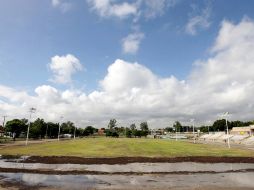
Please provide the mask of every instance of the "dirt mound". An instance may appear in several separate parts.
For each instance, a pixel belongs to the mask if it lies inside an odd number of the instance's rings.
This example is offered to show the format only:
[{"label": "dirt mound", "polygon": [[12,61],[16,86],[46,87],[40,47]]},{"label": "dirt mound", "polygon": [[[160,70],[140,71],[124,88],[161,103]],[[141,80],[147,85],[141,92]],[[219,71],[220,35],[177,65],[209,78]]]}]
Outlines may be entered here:
[{"label": "dirt mound", "polygon": [[35,163],[56,164],[107,164],[111,165],[118,164],[139,163],[166,163],[187,162],[212,163],[254,163],[254,158],[252,157],[125,157],[103,158],[87,158],[79,157],[63,156],[59,157],[55,156],[47,156],[43,157],[37,156],[32,156],[30,157],[25,159],[20,161],[20,162],[25,163]]}]

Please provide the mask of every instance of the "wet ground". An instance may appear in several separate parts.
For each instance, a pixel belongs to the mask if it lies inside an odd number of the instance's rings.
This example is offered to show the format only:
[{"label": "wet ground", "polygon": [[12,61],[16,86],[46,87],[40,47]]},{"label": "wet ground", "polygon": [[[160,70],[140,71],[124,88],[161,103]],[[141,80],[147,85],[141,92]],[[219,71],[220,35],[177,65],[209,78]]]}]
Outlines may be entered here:
[{"label": "wet ground", "polygon": [[35,174],[13,173],[0,173],[1,178],[1,184],[9,184],[4,187],[10,188],[25,189],[71,189],[75,190],[90,189],[156,189],[176,189],[180,190],[189,189],[228,189],[239,189],[245,190],[250,189],[254,189],[254,184],[253,180],[254,174],[252,171],[251,173],[231,173],[209,174],[174,175],[160,175],[162,174],[154,175],[105,175],[49,175]]},{"label": "wet ground", "polygon": [[165,158],[160,160],[159,158],[147,158],[142,162],[137,162],[138,158],[122,158],[120,163],[113,164],[114,159],[109,159],[102,164],[91,158],[76,158],[80,163],[65,163],[69,159],[65,158],[60,162],[60,157],[52,159],[49,164],[44,160],[51,160],[48,157],[36,159],[42,163],[35,163],[36,157],[3,157],[0,160],[0,189],[4,189],[13,190],[18,189],[22,190],[29,189],[51,190],[56,189],[72,189],[76,190],[91,189],[146,189],[151,190],[156,189],[197,190],[243,190],[254,189],[254,163],[252,158],[213,158],[219,162],[208,163],[212,158],[207,159],[198,157],[199,161],[192,158]]}]

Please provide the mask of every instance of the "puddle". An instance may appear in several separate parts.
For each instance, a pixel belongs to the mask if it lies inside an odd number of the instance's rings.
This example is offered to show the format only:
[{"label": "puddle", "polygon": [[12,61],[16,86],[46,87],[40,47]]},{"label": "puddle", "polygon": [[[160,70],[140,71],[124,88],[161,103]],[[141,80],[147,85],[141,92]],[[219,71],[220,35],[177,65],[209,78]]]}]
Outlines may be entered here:
[{"label": "puddle", "polygon": [[[25,185],[31,186],[31,189],[40,189],[37,187],[47,187],[57,189],[75,189],[73,190],[97,189],[171,189],[209,189],[218,189],[213,187],[240,189],[254,189],[254,172],[252,172],[254,168],[254,163],[204,163],[188,162],[166,163],[136,163],[109,165],[109,164],[53,164],[29,163],[20,163],[19,161],[27,157],[20,157],[22,158],[0,159],[0,168],[5,168],[22,169],[40,171],[46,170],[53,171],[90,171],[114,173],[117,173],[113,175],[106,174],[102,175],[95,174],[91,175],[85,175],[81,174],[77,175],[69,175],[70,173],[63,175],[37,174],[31,174],[27,171],[22,171],[27,173],[7,173],[0,173],[0,186],[5,183],[12,182],[19,184],[20,186]],[[137,174],[122,175],[117,172],[136,172]],[[148,173],[151,172],[155,172],[158,174],[150,174],[136,175],[140,173]],[[177,174],[161,174],[169,172],[181,172]],[[252,169],[252,171],[246,172],[243,171],[248,169]],[[241,171],[243,172],[232,172],[235,171]],[[197,173],[199,172],[206,172],[204,173]],[[188,174],[183,172],[188,172]]]},{"label": "puddle", "polygon": [[232,173],[210,174],[179,175],[151,175],[133,176],[111,175],[66,175],[62,176],[58,175],[25,174],[21,173],[0,173],[0,175],[4,181],[12,181],[21,182],[28,185],[33,186],[41,185],[44,186],[57,188],[62,189],[72,189],[76,190],[81,189],[81,190],[86,189],[135,189],[139,188],[146,189],[165,189],[171,188],[190,189],[190,187],[193,189],[203,187],[205,187],[201,189],[205,189],[208,187],[230,188],[249,189],[254,189],[254,172],[250,173]]}]

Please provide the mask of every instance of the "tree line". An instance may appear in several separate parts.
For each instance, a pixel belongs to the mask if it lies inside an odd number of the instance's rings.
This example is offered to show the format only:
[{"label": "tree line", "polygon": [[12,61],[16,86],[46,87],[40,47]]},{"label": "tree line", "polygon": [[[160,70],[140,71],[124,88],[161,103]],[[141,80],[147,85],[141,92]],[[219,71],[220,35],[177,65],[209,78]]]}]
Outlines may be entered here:
[{"label": "tree line", "polygon": [[105,129],[106,137],[114,137],[125,136],[128,138],[132,138],[132,137],[136,138],[137,137],[142,138],[140,137],[145,137],[150,133],[149,130],[148,123],[146,122],[141,122],[140,125],[139,129],[137,128],[135,123],[132,124],[128,127],[119,127],[118,128],[116,119],[111,119],[109,122],[108,127],[109,128]]},{"label": "tree line", "polygon": [[[83,137],[92,135],[98,132],[98,130],[92,126],[88,126],[84,128],[77,128],[73,122],[69,121],[61,123],[47,122],[40,118],[37,118],[35,121],[30,123],[29,138],[36,138],[34,139],[43,138],[58,138],[59,124],[60,126],[60,134],[69,134],[74,135],[74,133],[76,137]],[[102,128],[106,136],[107,137],[114,137],[125,136],[129,138],[144,137],[152,133],[149,129],[148,124],[146,121],[140,123],[138,128],[135,123],[132,124],[128,127],[118,126],[116,119],[111,119],[108,124],[106,128]],[[14,119],[7,122],[4,128],[5,134],[11,134],[15,133],[17,137],[26,137],[29,121],[25,119]],[[195,131],[199,129],[201,133],[202,132],[208,132],[208,130],[211,132],[222,131],[226,130],[226,119],[215,120],[212,125],[207,126],[195,127]],[[162,129],[166,132],[190,132],[193,130],[193,126],[184,126],[178,121],[176,121],[173,126]],[[228,127],[230,130],[234,127],[240,127],[252,125],[254,124],[254,121],[245,121],[247,122],[239,121],[227,121]]]},{"label": "tree line", "polygon": [[[204,132],[204,133],[208,132],[208,129],[210,132],[225,131],[227,130],[226,124],[226,120],[224,119],[220,119],[215,121],[214,121],[212,125],[203,125],[199,127],[195,127],[194,129],[195,131],[200,130],[200,132]],[[190,132],[193,130],[193,126],[184,126],[178,121],[176,121],[173,126],[174,127],[167,127],[166,126],[165,131],[170,132]],[[242,121],[236,120],[238,121],[227,121],[228,129],[232,129],[234,127],[243,127],[247,126],[254,125],[254,121]]]},{"label": "tree line", "polygon": [[[35,139],[42,138],[57,138],[58,136],[59,126],[60,124],[60,134],[69,134],[77,136],[88,136],[93,134],[98,131],[97,129],[91,126],[87,126],[86,128],[76,128],[73,122],[69,121],[61,123],[45,122],[44,119],[39,118],[32,122],[30,123],[29,138],[37,138]],[[26,137],[26,135],[28,128],[29,122],[28,120],[24,118],[25,119],[14,119],[7,122],[4,128],[6,135],[15,133],[16,138],[17,137]]]}]

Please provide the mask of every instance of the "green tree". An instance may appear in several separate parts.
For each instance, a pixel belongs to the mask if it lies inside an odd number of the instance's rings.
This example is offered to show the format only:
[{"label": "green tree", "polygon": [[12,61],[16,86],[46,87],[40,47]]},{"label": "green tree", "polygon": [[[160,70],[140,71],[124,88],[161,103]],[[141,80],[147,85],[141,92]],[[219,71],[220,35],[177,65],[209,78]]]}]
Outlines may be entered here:
[{"label": "green tree", "polygon": [[47,135],[48,136],[51,138],[56,138],[58,135],[59,124],[58,123],[48,122],[47,125],[48,128]]},{"label": "green tree", "polygon": [[17,119],[13,119],[13,120],[8,121],[5,126],[5,131],[7,132],[16,133],[16,137],[19,137],[22,132],[26,132],[27,130],[27,126],[28,128],[26,121],[28,121],[23,119],[21,120]]},{"label": "green tree", "polygon": [[183,128],[180,122],[178,121],[176,121],[173,126],[173,129],[177,130],[175,131],[178,132],[182,132],[183,130]]},{"label": "green tree", "polygon": [[149,131],[148,125],[147,122],[142,122],[140,125],[140,129],[143,131]]},{"label": "green tree", "polygon": [[43,119],[37,118],[39,119],[37,119],[32,123],[31,124],[29,134],[30,137],[35,138],[39,138],[39,137],[41,138],[45,136],[46,132],[46,126],[47,126]]},{"label": "green tree", "polygon": [[130,130],[133,131],[137,128],[136,127],[135,123],[134,123],[130,125]]},{"label": "green tree", "polygon": [[173,130],[173,128],[171,127],[166,127],[164,130],[167,132],[172,132]]},{"label": "green tree", "polygon": [[128,138],[131,138],[132,136],[132,131],[128,128],[126,128],[125,136]]},{"label": "green tree", "polygon": [[[224,119],[219,119],[221,120],[217,120],[214,122],[212,127],[213,131],[225,131],[226,127],[226,120]],[[229,121],[228,124],[230,127]]]},{"label": "green tree", "polygon": [[115,124],[117,123],[116,119],[112,119],[109,121],[108,128],[109,129],[112,131],[114,130],[117,125]]},{"label": "green tree", "polygon": [[135,137],[139,137],[139,139],[142,135],[142,131],[140,130],[134,129],[136,130],[132,131],[133,136]]},{"label": "green tree", "polygon": [[95,128],[91,126],[88,126],[84,129],[83,134],[85,136],[93,135],[96,131],[96,129]]},{"label": "green tree", "polygon": [[69,121],[62,123],[61,126],[61,133],[64,134],[73,134],[75,129],[75,126],[73,122]]}]

